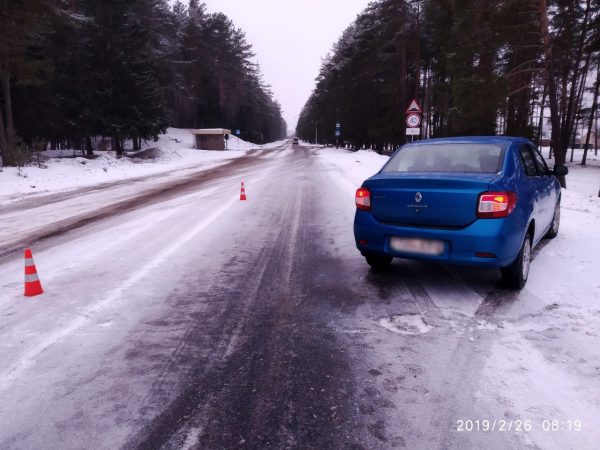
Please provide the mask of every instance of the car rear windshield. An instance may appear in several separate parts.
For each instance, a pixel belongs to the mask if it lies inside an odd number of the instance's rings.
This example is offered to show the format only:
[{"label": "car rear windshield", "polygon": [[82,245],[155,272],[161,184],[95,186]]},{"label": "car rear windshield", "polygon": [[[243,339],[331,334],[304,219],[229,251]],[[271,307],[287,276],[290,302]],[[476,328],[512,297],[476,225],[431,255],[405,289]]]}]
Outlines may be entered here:
[{"label": "car rear windshield", "polygon": [[468,173],[498,173],[501,169],[505,146],[498,144],[460,143],[446,143],[442,144],[431,144],[409,145],[402,148],[394,155],[381,172],[445,172]]}]

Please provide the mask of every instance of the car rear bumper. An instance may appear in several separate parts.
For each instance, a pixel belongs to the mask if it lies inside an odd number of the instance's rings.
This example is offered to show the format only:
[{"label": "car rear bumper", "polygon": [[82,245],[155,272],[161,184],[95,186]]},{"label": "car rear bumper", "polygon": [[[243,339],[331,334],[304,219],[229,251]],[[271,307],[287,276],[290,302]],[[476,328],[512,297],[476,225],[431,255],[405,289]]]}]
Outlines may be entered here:
[{"label": "car rear bumper", "polygon": [[[371,253],[384,254],[398,258],[431,260],[453,264],[472,265],[487,267],[501,267],[506,266],[513,262],[519,253],[525,235],[526,229],[518,225],[512,216],[499,219],[479,219],[462,229],[423,228],[400,226],[378,222],[370,212],[357,210],[354,223],[354,231],[357,248],[363,253]],[[390,246],[390,240],[392,236],[437,240],[444,241],[444,252],[440,255],[427,255],[395,251]],[[486,257],[476,256],[476,253],[487,254]]]}]

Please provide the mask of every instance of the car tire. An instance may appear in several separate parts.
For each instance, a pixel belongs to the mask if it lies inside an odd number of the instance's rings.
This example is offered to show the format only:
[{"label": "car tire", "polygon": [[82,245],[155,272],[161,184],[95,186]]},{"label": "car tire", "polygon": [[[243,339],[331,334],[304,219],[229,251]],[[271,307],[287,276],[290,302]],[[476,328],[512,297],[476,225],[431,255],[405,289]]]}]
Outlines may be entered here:
[{"label": "car tire", "polygon": [[519,253],[516,259],[510,265],[501,268],[502,279],[508,288],[514,290],[521,290],[527,282],[532,252],[532,237],[530,232],[526,235]]},{"label": "car tire", "polygon": [[560,202],[558,202],[555,206],[554,214],[552,222],[550,227],[548,231],[545,236],[545,238],[550,239],[552,239],[556,237],[558,233],[560,224]]},{"label": "car tire", "polygon": [[383,269],[387,268],[391,264],[393,257],[385,255],[371,254],[365,254],[364,256],[368,264],[374,269]]}]

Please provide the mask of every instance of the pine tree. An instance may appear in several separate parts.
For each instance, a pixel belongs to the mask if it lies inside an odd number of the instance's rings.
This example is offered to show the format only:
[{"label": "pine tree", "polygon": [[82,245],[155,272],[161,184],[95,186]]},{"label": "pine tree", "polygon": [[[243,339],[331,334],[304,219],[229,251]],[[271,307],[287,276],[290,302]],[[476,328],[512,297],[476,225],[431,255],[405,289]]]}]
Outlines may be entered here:
[{"label": "pine tree", "polygon": [[7,166],[16,163],[19,144],[13,106],[14,97],[13,90],[15,84],[32,85],[40,81],[39,70],[43,70],[44,61],[37,48],[37,43],[40,33],[47,28],[48,23],[46,19],[53,11],[52,5],[42,0],[17,0],[0,2],[0,155]]}]

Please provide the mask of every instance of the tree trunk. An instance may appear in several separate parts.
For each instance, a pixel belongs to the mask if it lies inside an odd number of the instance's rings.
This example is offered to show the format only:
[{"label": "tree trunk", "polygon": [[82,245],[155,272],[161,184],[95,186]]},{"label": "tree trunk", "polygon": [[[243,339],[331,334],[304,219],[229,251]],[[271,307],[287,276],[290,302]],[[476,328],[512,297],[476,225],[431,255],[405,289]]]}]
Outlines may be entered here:
[{"label": "tree trunk", "polygon": [[123,148],[121,137],[117,135],[114,139],[115,139],[116,151],[117,157],[119,157],[123,156],[124,153]]},{"label": "tree trunk", "polygon": [[[397,37],[400,53],[400,79],[399,100],[400,108],[406,108],[405,103],[407,102],[406,95],[407,88],[406,85],[407,76],[406,64],[407,60],[406,49],[406,32],[405,28],[406,12],[403,4],[402,8],[402,12],[399,18],[399,31]],[[406,136],[400,138],[404,144],[406,141]]]},{"label": "tree trunk", "polygon": [[597,109],[596,115],[595,130],[595,143],[594,147],[595,151],[595,156],[599,155],[598,154],[598,137],[599,131],[598,124],[600,113],[599,115],[600,109]]},{"label": "tree trunk", "polygon": [[425,67],[424,72],[424,110],[423,115],[424,119],[423,130],[423,138],[427,140],[430,136],[431,124],[431,106],[430,85],[429,68]]},{"label": "tree trunk", "polygon": [[[567,105],[565,114],[563,118],[562,137],[562,141],[567,144],[572,134],[576,134],[576,125],[580,102],[590,60],[591,53],[588,53],[586,63],[582,72],[581,66],[587,34],[588,25],[589,21],[590,5],[591,0],[587,0],[585,12],[576,56],[572,64],[573,68],[573,73],[570,82],[570,91],[568,95]],[[567,77],[564,78],[565,82],[567,82]],[[567,94],[565,89],[564,94]]]},{"label": "tree trunk", "polygon": [[[552,49],[549,42],[548,29],[547,5],[546,0],[539,0],[540,28],[544,50],[545,73],[547,80],[549,104],[551,113],[552,135],[552,145],[554,149],[556,165],[564,165],[566,158],[566,148],[563,147],[561,137],[559,109],[556,86],[556,80],[552,65]],[[566,181],[564,176],[558,177],[561,186],[566,189]]]},{"label": "tree trunk", "polygon": [[12,110],[12,101],[10,81],[10,75],[7,69],[3,74],[3,86],[5,105],[6,134],[9,142],[14,135],[14,126]]},{"label": "tree trunk", "polygon": [[224,81],[225,76],[224,71],[225,73],[224,66],[224,53],[222,49],[219,54],[218,61],[218,87],[219,103],[222,113],[224,113],[225,105],[225,79]]},{"label": "tree trunk", "polygon": [[118,154],[118,146],[116,136],[112,135],[114,136],[111,136],[111,150],[117,154]]},{"label": "tree trunk", "polygon": [[0,107],[0,157],[5,156],[6,158],[8,151],[8,144],[6,136],[3,116],[2,109],[2,107]]},{"label": "tree trunk", "polygon": [[[597,70],[597,77],[595,82],[593,99],[592,103],[592,107],[590,112],[590,116],[584,149],[584,152],[582,160],[581,165],[586,165],[588,149],[590,143],[590,139],[598,104],[597,104],[600,91],[600,66]],[[597,135],[596,137],[597,141]]]},{"label": "tree trunk", "polygon": [[91,139],[89,136],[86,136],[85,141],[85,155],[90,158],[94,157],[93,149]]},{"label": "tree trunk", "polygon": [[540,105],[540,115],[538,124],[537,137],[537,142],[540,150],[541,152],[542,145],[541,145],[543,134],[543,122],[545,106],[547,90],[547,86],[548,85],[544,84],[542,99]]},{"label": "tree trunk", "polygon": [[415,66],[416,70],[415,83],[415,97],[421,102],[420,93],[421,61],[420,40],[421,35],[420,18],[420,2],[417,2],[416,32],[417,39],[415,39],[416,51]]},{"label": "tree trunk", "polygon": [[573,162],[574,156],[574,151],[576,143],[576,138],[577,130],[579,123],[578,117],[577,117],[573,128],[571,142],[571,150],[570,155],[569,162]]},{"label": "tree trunk", "polygon": [[2,131],[3,136],[0,136],[3,142],[3,146],[2,150],[3,154],[4,165],[14,165],[16,162],[15,147],[15,133],[13,120],[11,91],[10,80],[10,72],[7,63],[2,73],[2,85],[4,101],[4,127]]},{"label": "tree trunk", "polygon": [[92,142],[90,136],[86,136],[85,139],[85,147],[86,155],[94,156],[93,155]]},{"label": "tree trunk", "polygon": [[575,143],[577,131],[578,126],[581,119],[580,115],[583,99],[583,95],[585,87],[587,83],[587,77],[591,60],[591,51],[587,56],[585,65],[582,74],[582,78],[577,95],[575,106],[574,124],[570,126],[571,130],[570,133],[572,133],[573,137],[572,141],[573,143],[571,151],[570,162],[573,162]]}]

